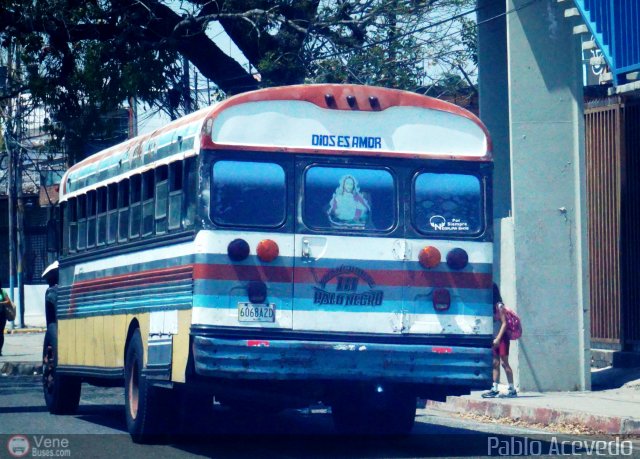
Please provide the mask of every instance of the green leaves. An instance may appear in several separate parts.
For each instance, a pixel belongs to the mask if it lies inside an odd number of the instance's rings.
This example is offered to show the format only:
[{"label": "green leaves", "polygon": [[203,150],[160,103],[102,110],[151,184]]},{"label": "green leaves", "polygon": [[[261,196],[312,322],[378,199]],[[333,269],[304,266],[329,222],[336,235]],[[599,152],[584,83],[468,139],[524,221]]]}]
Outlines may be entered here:
[{"label": "green leaves", "polygon": [[[130,95],[149,105],[167,107],[169,93],[175,106],[182,103],[182,56],[223,93],[233,94],[261,87],[309,82],[342,82],[378,85],[411,90],[433,86],[446,79],[449,85],[457,75],[456,85],[465,84],[473,74],[476,61],[474,17],[461,14],[474,9],[474,0],[222,0],[215,2],[200,0],[183,1],[155,0],[12,0],[0,3],[0,46],[18,53],[26,70],[15,77],[28,87],[34,102],[44,104],[61,129],[59,139],[79,159],[97,134],[107,136],[109,114],[118,109]],[[229,56],[228,47],[205,33],[207,25],[219,22],[243,54]],[[257,70],[259,79],[252,75]]]}]

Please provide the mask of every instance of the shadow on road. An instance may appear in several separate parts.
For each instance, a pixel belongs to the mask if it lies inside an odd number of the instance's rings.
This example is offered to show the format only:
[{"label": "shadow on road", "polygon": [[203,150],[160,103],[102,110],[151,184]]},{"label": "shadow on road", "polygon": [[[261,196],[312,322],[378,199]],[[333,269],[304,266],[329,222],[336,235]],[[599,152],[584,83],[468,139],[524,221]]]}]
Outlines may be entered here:
[{"label": "shadow on road", "polygon": [[[122,406],[113,405],[103,406],[82,406],[77,418],[87,422],[101,425],[123,432],[123,435],[95,435],[95,441],[87,445],[93,448],[100,448],[100,443],[109,442],[104,448],[114,448],[116,444],[134,454],[142,447],[149,451],[156,451],[164,457],[182,457],[186,453],[198,456],[222,458],[254,458],[258,457],[287,458],[318,458],[322,457],[341,458],[365,457],[376,458],[450,457],[461,456],[468,457],[487,456],[491,445],[497,449],[501,445],[513,445],[513,438],[524,445],[523,437],[485,433],[464,428],[417,422],[412,435],[405,437],[350,437],[337,435],[334,430],[331,415],[326,412],[314,412],[291,410],[275,415],[253,414],[248,410],[244,412],[235,412],[224,409],[216,409],[210,417],[192,420],[194,426],[187,435],[173,435],[155,439],[155,445],[134,445],[127,434]],[[552,447],[549,436],[541,435],[540,446],[542,453]]]},{"label": "shadow on road", "polygon": [[0,414],[8,414],[25,413],[48,412],[47,406],[18,406],[0,407]]}]

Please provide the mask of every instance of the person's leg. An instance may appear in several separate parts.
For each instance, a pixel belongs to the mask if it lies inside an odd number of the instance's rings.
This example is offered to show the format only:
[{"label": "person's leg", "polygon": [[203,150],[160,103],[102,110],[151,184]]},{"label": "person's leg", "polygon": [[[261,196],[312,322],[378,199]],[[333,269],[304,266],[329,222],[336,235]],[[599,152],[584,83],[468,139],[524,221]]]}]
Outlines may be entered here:
[{"label": "person's leg", "polygon": [[3,313],[0,319],[0,355],[2,355],[2,350],[4,342],[4,331],[6,324],[6,317]]},{"label": "person's leg", "polygon": [[502,364],[502,366],[504,370],[510,387],[514,386],[513,385],[513,372],[510,366],[509,362],[509,358],[508,354],[500,357]]},{"label": "person's leg", "polygon": [[509,343],[507,340],[504,351],[500,356],[501,362],[505,372],[508,382],[508,390],[506,396],[509,397],[517,397],[517,392],[514,386],[513,373],[509,363]]},{"label": "person's leg", "polygon": [[500,377],[500,358],[496,348],[493,348],[493,367],[492,374],[493,382],[491,390],[482,394],[482,398],[491,398],[495,397],[499,395],[498,385]]}]

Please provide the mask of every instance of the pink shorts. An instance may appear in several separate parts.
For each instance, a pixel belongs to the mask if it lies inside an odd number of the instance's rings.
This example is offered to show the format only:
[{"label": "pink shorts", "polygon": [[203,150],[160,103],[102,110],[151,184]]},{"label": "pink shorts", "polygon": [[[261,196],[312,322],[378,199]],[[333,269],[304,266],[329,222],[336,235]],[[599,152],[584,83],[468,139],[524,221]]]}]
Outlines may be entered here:
[{"label": "pink shorts", "polygon": [[496,357],[508,356],[509,354],[510,341],[508,337],[507,336],[503,336],[500,341],[498,346],[497,347],[493,347],[493,356]]}]

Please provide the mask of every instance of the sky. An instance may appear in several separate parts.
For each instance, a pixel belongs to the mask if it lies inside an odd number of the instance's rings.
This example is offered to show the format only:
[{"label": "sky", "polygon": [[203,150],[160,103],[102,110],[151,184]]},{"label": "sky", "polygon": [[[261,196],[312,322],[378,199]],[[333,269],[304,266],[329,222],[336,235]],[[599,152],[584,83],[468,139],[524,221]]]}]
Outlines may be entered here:
[{"label": "sky", "polygon": [[[243,54],[226,33],[217,20],[208,27],[207,34],[220,48],[223,51],[245,67],[249,67],[249,62]],[[138,104],[138,134],[144,134],[152,132],[170,122],[170,117],[165,113],[156,108],[151,109],[143,104]],[[193,89],[194,75],[198,78],[197,83],[199,95],[199,105],[201,108],[209,104],[210,98],[206,95],[207,79],[197,72],[194,66],[190,66],[190,75]],[[179,9],[178,2],[173,2],[172,6],[177,12]],[[215,88],[212,82],[208,84],[211,89]]]}]

